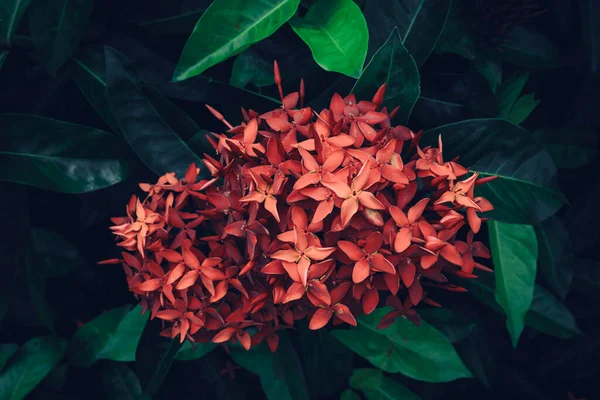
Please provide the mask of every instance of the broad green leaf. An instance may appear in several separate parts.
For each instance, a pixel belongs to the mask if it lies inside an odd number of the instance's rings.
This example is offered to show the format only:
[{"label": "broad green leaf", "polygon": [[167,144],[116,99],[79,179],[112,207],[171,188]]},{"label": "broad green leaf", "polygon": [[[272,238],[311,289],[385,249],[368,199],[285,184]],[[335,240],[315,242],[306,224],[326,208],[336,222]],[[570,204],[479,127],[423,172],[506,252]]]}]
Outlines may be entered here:
[{"label": "broad green leaf", "polygon": [[506,117],[506,119],[516,124],[519,124],[528,118],[529,115],[534,111],[538,104],[539,104],[540,100],[535,100],[534,94],[528,94],[519,98],[510,111]]},{"label": "broad green leaf", "polygon": [[502,81],[502,65],[501,63],[490,58],[480,56],[476,58],[473,62],[474,67],[486,80],[490,86],[491,90],[495,95],[498,88]]},{"label": "broad green leaf", "polygon": [[185,142],[178,134],[163,118],[161,113],[145,95],[135,70],[124,56],[110,47],[105,47],[106,74],[109,102],[120,129],[132,149],[145,164],[156,173],[160,175],[173,171],[179,176],[183,176],[190,164],[194,163],[198,166],[202,165],[202,159],[190,149]]},{"label": "broad green leaf", "polygon": [[313,397],[318,395],[324,397],[333,396],[346,386],[351,373],[354,353],[331,335],[329,331],[323,329],[315,331],[309,330],[307,324],[302,324],[296,327],[298,333],[294,337],[299,356],[303,363],[307,383]]},{"label": "broad green leaf", "polygon": [[475,322],[454,314],[452,310],[445,308],[425,308],[419,311],[419,316],[428,323],[445,335],[448,339],[453,344],[462,340],[469,336],[475,326]]},{"label": "broad green leaf", "polygon": [[230,354],[234,361],[245,369],[259,376],[263,390],[268,400],[298,400],[309,399],[309,395],[304,378],[300,361],[297,354],[285,332],[279,332],[280,339],[278,348],[276,352],[272,354],[266,343],[252,348],[249,352],[239,346],[230,349]]},{"label": "broad green leaf", "polygon": [[578,3],[580,12],[582,35],[584,43],[587,45],[587,49],[589,64],[592,72],[597,73],[600,69],[600,4],[594,0],[579,0]]},{"label": "broad green leaf", "polygon": [[535,226],[539,248],[539,264],[541,272],[548,284],[559,297],[564,300],[570,288],[573,276],[573,252],[571,239],[562,221],[558,217],[554,216]]},{"label": "broad green leaf", "polygon": [[507,327],[511,337],[513,346],[517,346],[518,340],[523,329],[525,316],[532,303],[537,266],[538,246],[534,228],[529,225],[508,224],[491,220],[488,224],[492,257],[495,268],[496,280],[496,287],[495,296],[498,303],[503,309],[507,316]]},{"label": "broad green leaf", "polygon": [[245,0],[215,0],[201,16],[186,43],[173,76],[173,81],[180,81],[200,74],[207,69],[238,53],[253,44],[269,36],[294,15],[300,0],[265,0],[249,2]]},{"label": "broad green leaf", "polygon": [[444,146],[444,159],[449,160],[459,155],[462,165],[468,166],[483,177],[498,175],[498,179],[476,188],[476,195],[481,195],[490,201],[495,209],[491,212],[487,213],[490,217],[504,222],[519,223],[534,223],[545,219],[552,215],[562,206],[564,199],[555,180],[556,168],[550,156],[530,132],[508,121],[500,119],[473,119],[442,126],[425,131],[423,138],[424,142],[433,143],[441,133]]},{"label": "broad green leaf", "polygon": [[25,343],[11,359],[0,376],[0,398],[8,400],[18,400],[22,399],[34,389],[55,366],[63,356],[66,348],[66,343],[64,339],[53,337],[39,337],[31,339]]},{"label": "broad green leaf", "polygon": [[118,124],[111,110],[107,95],[107,88],[105,72],[105,66],[106,66],[103,46],[99,45],[83,46],[72,56],[73,69],[71,73],[79,89],[83,95],[103,121],[110,127],[113,132],[119,132]]},{"label": "broad green leaf", "polygon": [[2,70],[2,68],[7,58],[8,58],[9,52],[5,50],[1,51],[0,52],[0,73]]},{"label": "broad green leaf", "polygon": [[134,361],[137,346],[148,319],[148,313],[142,314],[142,308],[138,305],[132,309],[128,306],[117,308],[106,312],[79,328],[74,335],[69,345],[69,357],[71,365],[79,367],[89,367],[98,360],[103,359],[118,361]]},{"label": "broad green leaf", "polygon": [[[573,316],[563,303],[562,303],[548,291],[539,285],[535,285],[533,299],[530,308],[525,317],[525,324],[530,327],[540,332],[560,338],[569,338],[581,334]],[[462,279],[459,284],[466,288],[469,293],[488,306],[500,313],[505,313],[496,301],[494,296],[495,288],[495,280],[493,274],[479,274],[478,279]]]},{"label": "broad green leaf", "polygon": [[142,386],[143,394],[148,396],[152,396],[156,394],[167,374],[174,360],[177,353],[181,347],[181,342],[177,339],[170,339],[159,335],[162,329],[161,323],[157,321],[152,321],[155,323],[149,323],[144,330],[138,344],[135,355],[135,360],[136,372]]},{"label": "broad green leaf", "polygon": [[32,38],[40,56],[53,74],[71,57],[84,33],[94,4],[93,0],[35,0],[32,4],[29,17],[29,25]]},{"label": "broad green leaf", "polygon": [[500,47],[501,51],[493,52],[497,57],[503,61],[509,62],[516,65],[533,68],[550,68],[560,66],[561,62],[558,49],[554,43],[540,33],[517,26],[508,34],[506,40]]},{"label": "broad green leaf", "polygon": [[448,53],[456,54],[467,59],[472,60],[476,58],[476,52],[474,44],[470,37],[467,24],[462,19],[460,13],[459,1],[453,1],[443,32],[433,51],[439,54]]},{"label": "broad green leaf", "polygon": [[102,372],[102,381],[107,398],[111,399],[128,400],[138,400],[142,399],[142,389],[138,378],[134,372],[124,363],[110,362],[104,365]]},{"label": "broad green leaf", "polygon": [[129,171],[129,164],[126,160],[128,153],[125,143],[121,139],[101,130],[71,123],[27,114],[0,114],[0,124],[3,128],[3,139],[0,145],[0,179],[65,193],[82,193],[101,189],[115,184],[125,179]]},{"label": "broad green leaf", "polygon": [[212,351],[217,345],[211,342],[201,343],[195,343],[193,346],[190,341],[186,341],[181,347],[177,353],[175,357],[176,360],[187,361],[199,359],[203,357]]},{"label": "broad green leaf", "polygon": [[323,69],[344,74],[356,78],[360,75],[367,53],[369,34],[366,21],[359,7],[351,0],[319,0],[309,8],[304,18],[296,17],[290,20],[290,24],[298,36],[309,46],[315,60]]},{"label": "broad green leaf", "polygon": [[361,400],[361,396],[356,392],[351,389],[347,389],[343,391],[340,396],[340,400]]},{"label": "broad green leaf", "polygon": [[203,13],[208,7],[212,0],[172,0],[168,2],[161,0],[130,0],[126,12],[128,20],[133,22],[142,27],[155,34],[164,35],[175,35],[184,34],[189,35],[192,31],[196,23]]},{"label": "broad green leaf", "polygon": [[507,117],[520,95],[529,77],[529,72],[518,72],[509,78],[501,84],[496,95],[497,101],[498,117]]},{"label": "broad green leaf", "polygon": [[398,28],[402,42],[418,66],[423,65],[435,47],[443,32],[450,10],[452,0],[401,0],[397,1],[377,0],[367,0],[364,9],[364,13],[369,29],[369,40],[370,54],[374,53],[386,40],[394,27]]},{"label": "broad green leaf", "polygon": [[18,345],[10,343],[3,343],[5,344],[0,344],[0,372],[2,372],[5,366],[11,357],[18,351],[19,347]]},{"label": "broad green leaf", "polygon": [[51,372],[47,375],[41,383],[40,386],[45,388],[59,392],[62,391],[66,382],[68,371],[69,373],[69,364],[64,362],[55,366]]},{"label": "broad green leaf", "polygon": [[[17,28],[25,11],[32,0],[3,0],[0,3],[0,44],[4,43],[9,44],[11,43],[11,39]],[[2,65],[0,60],[0,70]]]},{"label": "broad green leaf", "polygon": [[385,307],[376,310],[372,313],[358,318],[358,327],[345,330],[336,330],[331,333],[352,350],[378,368],[390,373],[395,373],[399,372],[411,378],[428,382],[446,382],[461,378],[471,377],[471,373],[465,367],[447,338],[426,322],[422,321],[418,327],[406,319],[400,318],[391,326],[382,330],[376,328],[378,321],[392,309]]},{"label": "broad green leaf", "polygon": [[553,159],[558,168],[570,169],[574,169],[582,167],[593,161],[598,155],[598,137],[594,129],[587,127],[580,127],[568,125],[554,129],[537,130],[533,132],[534,136],[543,143],[546,149]]},{"label": "broad green leaf", "polygon": [[240,88],[244,88],[248,83],[252,83],[255,87],[260,87],[272,85],[274,83],[273,72],[273,64],[261,57],[250,48],[246,50],[236,57],[229,83],[234,86]]},{"label": "broad green leaf", "polygon": [[385,376],[381,370],[371,368],[355,369],[350,380],[350,384],[353,389],[360,390],[364,393],[367,400],[420,400],[420,397],[416,395],[400,383],[390,378]]},{"label": "broad green leaf", "polygon": [[370,100],[375,94],[378,88],[386,82],[387,87],[383,104],[389,111],[400,105],[396,118],[400,123],[405,125],[420,94],[420,79],[418,69],[414,61],[402,44],[398,29],[394,28],[388,39],[373,56],[354,85],[352,91],[359,100]]}]

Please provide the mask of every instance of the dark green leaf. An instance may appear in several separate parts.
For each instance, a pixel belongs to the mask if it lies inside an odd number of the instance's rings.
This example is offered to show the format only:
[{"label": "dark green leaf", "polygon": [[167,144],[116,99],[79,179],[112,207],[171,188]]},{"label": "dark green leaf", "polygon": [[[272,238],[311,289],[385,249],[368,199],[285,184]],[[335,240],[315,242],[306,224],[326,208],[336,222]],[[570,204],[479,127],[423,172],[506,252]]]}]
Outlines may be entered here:
[{"label": "dark green leaf", "polygon": [[195,343],[193,346],[190,341],[186,341],[181,347],[177,353],[175,359],[182,361],[187,361],[199,359],[203,357],[212,351],[217,345],[211,342],[203,343]]},{"label": "dark green leaf", "polygon": [[61,360],[66,348],[66,343],[64,339],[52,337],[40,337],[31,339],[25,343],[11,359],[0,376],[0,398],[8,400],[19,400],[23,398],[34,389],[55,366]]},{"label": "dark green leaf", "polygon": [[472,60],[476,58],[476,53],[474,44],[469,35],[468,29],[468,25],[461,19],[459,5],[459,1],[454,1],[451,6],[450,9],[443,32],[434,50],[437,54],[449,53],[456,54],[465,58]]},{"label": "dark green leaf", "polygon": [[119,132],[118,125],[112,113],[107,95],[107,88],[105,72],[105,66],[106,66],[103,46],[97,45],[91,46],[83,46],[76,52],[72,58],[74,66],[72,69],[72,75],[80,91],[86,99],[106,124],[110,127],[113,132]]},{"label": "dark green leaf", "polygon": [[43,61],[47,64],[49,70],[53,73],[71,57],[86,29],[89,17],[93,7],[93,0],[34,0],[30,11],[29,24],[32,37],[38,52]]},{"label": "dark green leaf", "polygon": [[[82,193],[100,189],[113,185],[125,179],[129,169],[128,164],[125,160],[127,153],[125,143],[117,137],[106,132],[93,128],[33,115],[21,114],[0,114],[0,124],[3,128],[3,139],[0,145],[0,179],[66,193]],[[22,132],[29,132],[26,136]]]},{"label": "dark green leaf", "polygon": [[[3,0],[0,6],[0,44],[4,43],[11,44],[11,39],[18,26],[25,11],[32,0]],[[2,66],[2,62],[0,59],[0,70]]]},{"label": "dark green leaf", "polygon": [[1,50],[3,51],[0,51],[0,73],[2,70],[2,68],[7,58],[8,58],[9,52],[5,50]]},{"label": "dark green leaf", "polygon": [[518,72],[503,82],[498,89],[497,96],[497,101],[498,117],[506,118],[517,101],[529,77],[529,72]]},{"label": "dark green leaf", "polygon": [[593,294],[600,290],[600,260],[586,259],[580,259],[574,261],[574,273],[573,286],[582,291]]},{"label": "dark green leaf", "polygon": [[539,247],[539,263],[541,272],[546,281],[555,293],[563,300],[566,296],[570,288],[573,276],[573,253],[571,240],[565,227],[561,220],[558,217],[554,216],[535,226]]},{"label": "dark green leaf", "polygon": [[248,83],[252,83],[255,87],[260,87],[272,85],[274,83],[273,72],[273,65],[251,49],[247,49],[238,56],[235,59],[231,76],[229,83],[235,87],[244,88]]},{"label": "dark green leaf", "polygon": [[400,383],[388,377],[384,376],[383,372],[377,369],[369,368],[355,369],[350,380],[350,384],[353,389],[360,390],[364,393],[367,400],[420,400],[420,397],[416,395]]},{"label": "dark green leaf", "polygon": [[556,169],[552,159],[530,132],[508,121],[500,119],[473,119],[443,126],[426,131],[423,138],[428,143],[433,143],[441,133],[444,146],[444,157],[449,160],[459,155],[463,165],[467,165],[483,177],[496,175],[500,178],[476,188],[476,194],[485,197],[494,205],[494,211],[488,213],[490,217],[504,222],[519,223],[532,223],[543,220],[554,214],[563,204],[564,199],[555,180]]},{"label": "dark green leaf", "polygon": [[67,376],[69,369],[69,364],[65,363],[61,363],[54,367],[52,371],[44,378],[40,385],[45,388],[59,392],[63,389],[66,382]]},{"label": "dark green leaf", "polygon": [[157,392],[166,376],[181,346],[179,340],[166,338],[159,335],[160,331],[162,330],[161,325],[158,321],[154,323],[147,324],[138,344],[135,355],[135,359],[136,371],[142,385],[144,395],[153,396]]},{"label": "dark green leaf", "polygon": [[418,69],[414,61],[402,44],[398,29],[394,28],[388,39],[374,55],[363,71],[352,90],[359,100],[370,100],[382,84],[387,83],[387,88],[383,105],[391,110],[400,105],[397,118],[401,124],[405,124],[410,116],[412,110],[420,94],[420,79]]},{"label": "dark green leaf", "polygon": [[5,344],[0,344],[0,372],[2,372],[5,366],[11,357],[18,351],[19,347],[18,345],[9,343],[3,343]]},{"label": "dark green leaf", "polygon": [[57,232],[41,228],[32,228],[31,233],[33,242],[34,262],[38,264],[36,273],[40,274],[42,278],[58,277],[73,271],[79,260],[79,255],[77,250],[72,243],[63,236]]},{"label": "dark green leaf", "polygon": [[360,395],[351,389],[347,389],[343,391],[340,396],[340,400],[361,400],[361,399]]},{"label": "dark green leaf", "polygon": [[173,128],[166,123],[160,112],[144,94],[135,70],[124,56],[110,47],[105,47],[105,56],[107,65],[106,74],[109,100],[112,109],[121,131],[133,150],[144,163],[159,175],[173,171],[179,176],[183,176],[190,164],[194,163],[198,166],[202,165],[202,159],[192,151]]},{"label": "dark green leaf", "polygon": [[445,308],[426,308],[419,311],[419,316],[428,323],[444,334],[448,339],[453,344],[462,340],[469,336],[475,326],[475,322],[467,320],[467,318],[462,318],[454,314],[452,310]]},{"label": "dark green leaf", "polygon": [[311,6],[304,18],[296,17],[290,20],[290,24],[298,36],[309,46],[315,60],[323,69],[344,74],[356,78],[360,75],[366,57],[369,37],[366,21],[359,7],[351,0],[319,0]]},{"label": "dark green leaf", "polygon": [[[525,317],[525,324],[532,328],[549,335],[561,338],[567,338],[581,334],[573,317],[569,310],[555,297],[549,292],[539,285],[535,285],[533,300],[530,308]],[[494,274],[480,274],[478,279],[465,279],[461,280],[460,285],[466,288],[468,292],[477,298],[485,304],[498,312],[503,313],[503,311],[494,298],[495,284]]]},{"label": "dark green leaf", "polygon": [[478,57],[473,61],[473,65],[476,70],[484,77],[490,86],[493,93],[496,93],[497,88],[501,84],[502,80],[502,64],[490,58],[482,57]]},{"label": "dark green leaf", "polygon": [[546,149],[556,163],[557,167],[567,169],[574,169],[579,168],[588,164],[598,156],[598,137],[593,129],[586,127],[568,126],[554,129],[537,130],[533,132],[534,136],[544,144]]},{"label": "dark green leaf", "polygon": [[[192,388],[191,392],[193,396],[197,396],[197,387],[203,387],[202,395],[207,399],[232,400],[243,400],[247,397],[235,378],[230,377],[228,374],[221,372],[230,367],[228,359],[224,364],[223,356],[217,353],[211,353],[208,356],[184,366],[188,369],[194,369],[193,374],[188,375],[195,379],[191,384]],[[260,387],[255,390],[264,398],[260,392]]]},{"label": "dark green leaf", "polygon": [[54,334],[54,318],[52,310],[46,299],[45,272],[46,272],[43,265],[34,261],[32,254],[26,254],[26,261],[24,266],[26,279],[32,306],[34,307],[40,321],[44,325]]},{"label": "dark green leaf", "polygon": [[309,330],[307,325],[302,325],[297,327],[298,334],[296,344],[299,350],[299,356],[303,362],[306,380],[312,395],[325,397],[334,395],[346,386],[352,370],[352,365],[354,354],[345,346],[336,339],[327,331],[323,329],[315,331]]},{"label": "dark green leaf", "polygon": [[359,326],[348,330],[336,330],[331,333],[356,353],[365,358],[375,366],[389,373],[395,373],[399,372],[411,378],[431,382],[445,382],[471,376],[470,372],[466,369],[450,343],[446,337],[426,322],[422,321],[418,327],[404,318],[399,318],[391,327],[381,330],[375,328],[381,318],[391,310],[386,307],[375,310],[371,315],[364,315],[358,318]]},{"label": "dark green leaf", "polygon": [[190,34],[194,28],[195,24],[210,4],[212,0],[172,0],[168,2],[161,0],[133,0],[129,2],[126,12],[127,19],[131,21],[155,34],[166,35]]},{"label": "dark green leaf", "polygon": [[526,29],[518,25],[509,33],[505,42],[500,48],[501,51],[494,53],[503,61],[509,62],[521,66],[535,68],[550,68],[560,66],[560,61],[558,48],[548,39],[540,33]]},{"label": "dark green leaf", "polygon": [[230,354],[234,361],[245,369],[254,373],[260,377],[262,387],[268,400],[299,400],[308,399],[309,395],[304,378],[300,361],[288,337],[284,331],[278,334],[280,338],[278,350],[273,354],[265,343],[252,348],[249,352],[240,347],[232,348]]},{"label": "dark green leaf", "polygon": [[473,376],[488,388],[491,388],[494,378],[498,369],[498,362],[496,358],[496,350],[495,343],[490,343],[490,333],[480,324],[476,324],[471,331],[467,338],[456,343],[454,345],[459,355],[467,367],[473,374]]},{"label": "dark green leaf", "polygon": [[142,398],[142,389],[138,378],[134,372],[125,364],[116,362],[109,362],[104,366],[102,376],[102,381],[107,398],[117,400],[138,400]]},{"label": "dark green leaf", "polygon": [[528,118],[528,117],[536,108],[540,101],[541,100],[535,100],[534,94],[528,94],[519,98],[510,111],[506,117],[506,119],[516,124],[519,124]]},{"label": "dark green leaf", "polygon": [[137,346],[148,318],[148,313],[144,314],[140,313],[142,309],[139,305],[131,309],[129,305],[108,311],[79,328],[73,337],[69,345],[69,358],[72,365],[79,367],[88,367],[101,358],[118,361],[134,361]]},{"label": "dark green leaf", "polygon": [[437,44],[444,29],[452,1],[448,0],[401,0],[397,1],[375,0],[367,0],[364,11],[369,29],[369,45],[371,54],[385,42],[394,27],[398,28],[402,42],[418,66],[423,65]]},{"label": "dark green leaf", "polygon": [[538,247],[534,228],[529,225],[508,224],[496,221],[488,221],[492,258],[494,263],[496,276],[496,287],[495,296],[498,303],[503,309],[507,316],[507,327],[511,337],[513,346],[516,347],[523,328],[525,316],[531,305],[533,297],[537,265]]},{"label": "dark green leaf", "polygon": [[243,0],[215,0],[202,15],[185,45],[173,77],[173,81],[180,81],[194,76],[238,53],[253,44],[269,36],[294,15],[300,0],[265,0],[258,2],[250,2]]},{"label": "dark green leaf", "polygon": [[591,0],[579,0],[579,7],[581,19],[581,25],[583,41],[587,44],[588,57],[591,70],[595,73],[600,71],[600,5],[597,1]]}]

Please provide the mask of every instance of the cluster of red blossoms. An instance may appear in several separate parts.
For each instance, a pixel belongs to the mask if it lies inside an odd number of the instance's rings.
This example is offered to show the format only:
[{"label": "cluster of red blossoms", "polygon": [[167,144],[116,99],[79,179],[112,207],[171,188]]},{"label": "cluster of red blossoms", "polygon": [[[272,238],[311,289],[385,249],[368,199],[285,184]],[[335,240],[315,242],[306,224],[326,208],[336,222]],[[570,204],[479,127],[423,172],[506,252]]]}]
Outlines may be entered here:
[{"label": "cluster of red blossoms", "polygon": [[[265,340],[274,352],[278,345],[277,330],[293,327],[294,321],[308,317],[310,329],[319,329],[330,323],[356,325],[355,316],[371,313],[380,303],[395,309],[383,318],[378,327],[389,326],[399,315],[419,324],[415,306],[421,303],[438,306],[426,290],[436,288],[459,292],[465,289],[448,283],[445,273],[475,279],[474,268],[488,269],[474,261],[474,257],[490,258],[488,249],[481,243],[472,241],[482,222],[479,213],[491,210],[493,206],[482,197],[474,197],[474,187],[490,180],[471,173],[455,161],[443,161],[441,138],[438,147],[419,148],[421,134],[390,123],[395,111],[380,110],[386,87],[382,85],[371,101],[356,101],[354,96],[333,95],[329,108],[318,112],[303,106],[303,88],[284,97],[276,62],[275,78],[283,106],[263,114],[242,109],[244,122],[234,127],[212,108],[208,109],[228,127],[227,132],[208,136],[219,157],[204,156],[203,162],[213,177],[199,180],[200,169],[192,164],[181,180],[172,173],[161,176],[156,184],[139,184],[147,197],[132,197],[127,206],[127,217],[114,218],[112,230],[124,251],[121,258],[102,262],[123,264],[130,289],[152,316],[165,321],[164,336],[199,342],[225,343],[238,341],[247,349]],[[466,241],[455,239],[462,233]]]}]

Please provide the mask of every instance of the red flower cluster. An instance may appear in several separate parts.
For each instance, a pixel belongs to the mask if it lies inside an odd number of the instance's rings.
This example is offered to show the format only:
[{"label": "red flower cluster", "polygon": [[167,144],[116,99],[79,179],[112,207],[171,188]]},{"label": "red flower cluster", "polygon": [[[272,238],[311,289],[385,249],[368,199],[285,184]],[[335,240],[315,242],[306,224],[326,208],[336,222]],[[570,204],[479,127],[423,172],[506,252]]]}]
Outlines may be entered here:
[{"label": "red flower cluster", "polygon": [[[481,219],[478,213],[493,209],[486,199],[474,196],[474,186],[490,180],[475,173],[462,180],[470,172],[455,161],[443,161],[441,138],[438,148],[419,148],[420,135],[403,126],[390,125],[395,111],[380,110],[386,87],[382,86],[371,101],[356,101],[353,94],[343,98],[335,93],[328,108],[318,113],[303,105],[303,83],[298,91],[284,97],[276,63],[275,78],[283,106],[263,114],[242,109],[244,122],[234,127],[208,105],[209,110],[229,128],[226,133],[208,136],[219,157],[205,155],[204,162],[213,179],[197,179],[201,170],[193,164],[181,180],[172,173],[161,176],[156,184],[139,184],[147,196],[143,199],[133,196],[128,204],[126,217],[112,219],[115,225],[111,228],[124,251],[121,259],[108,260],[103,263],[122,263],[130,289],[152,315],[169,323],[162,335],[195,341],[238,342],[247,349],[265,340],[274,352],[278,343],[277,330],[292,327],[296,319],[310,318],[310,329],[320,329],[330,322],[356,325],[356,315],[371,312],[382,302],[394,308],[380,323],[380,327],[389,326],[399,315],[419,323],[414,307],[422,302],[439,307],[423,288],[440,288],[456,292],[464,289],[447,283],[446,273],[475,278],[474,268],[487,269],[472,258],[490,256],[483,243],[473,241],[473,234],[479,232]],[[463,227],[467,230],[466,242],[455,240]],[[251,338],[249,327],[257,331]]]}]

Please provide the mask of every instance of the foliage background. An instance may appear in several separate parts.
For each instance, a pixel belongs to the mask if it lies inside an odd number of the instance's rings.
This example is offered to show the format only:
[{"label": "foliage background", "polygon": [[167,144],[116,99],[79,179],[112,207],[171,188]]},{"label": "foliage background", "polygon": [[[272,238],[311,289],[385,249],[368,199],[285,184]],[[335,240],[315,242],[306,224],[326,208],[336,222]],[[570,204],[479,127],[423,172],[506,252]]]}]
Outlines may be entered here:
[{"label": "foliage background", "polygon": [[[4,225],[0,249],[3,256],[0,301],[0,399],[142,398],[152,393],[155,398],[398,398],[488,398],[567,399],[569,392],[592,400],[600,394],[595,380],[600,374],[600,329],[596,321],[600,312],[600,259],[596,253],[599,186],[597,144],[600,121],[600,5],[593,0],[483,1],[432,0],[300,1],[214,1],[228,12],[199,20],[211,2],[199,0],[176,1],[4,0],[0,6],[0,208]],[[208,150],[203,134],[223,129],[204,107],[207,102],[234,120],[240,105],[258,110],[272,109],[278,96],[272,80],[272,60],[278,60],[286,88],[295,88],[304,76],[308,103],[318,109],[334,93],[378,87],[378,75],[358,78],[367,66],[389,72],[388,100],[403,105],[400,115],[412,130],[426,129],[425,138],[442,132],[448,153],[460,154],[480,171],[501,174],[491,199],[497,207],[489,228],[496,274],[462,284],[471,292],[438,296],[445,310],[423,310],[423,318],[446,338],[433,340],[453,344],[442,353],[390,366],[378,361],[381,347],[361,354],[360,342],[376,342],[402,348],[403,341],[394,337],[377,338],[367,331],[311,332],[302,326],[285,336],[276,355],[260,350],[250,353],[207,346],[180,349],[157,336],[158,327],[135,309],[121,269],[95,264],[117,252],[107,227],[109,216],[122,215],[124,204],[139,182],[154,181],[156,174],[185,165]],[[292,10],[279,18],[261,18],[261,32],[243,36],[228,52],[218,53],[216,36],[192,34],[194,28],[235,34],[243,15],[276,8]],[[430,376],[445,355],[457,353],[474,378],[453,380]],[[390,57],[376,54],[396,25],[398,29]],[[315,32],[314,27],[328,28],[341,48],[337,58],[331,43]],[[164,152],[164,144],[180,143],[176,152]],[[398,332],[410,332],[400,321]],[[195,77],[184,75],[192,65]]]}]

